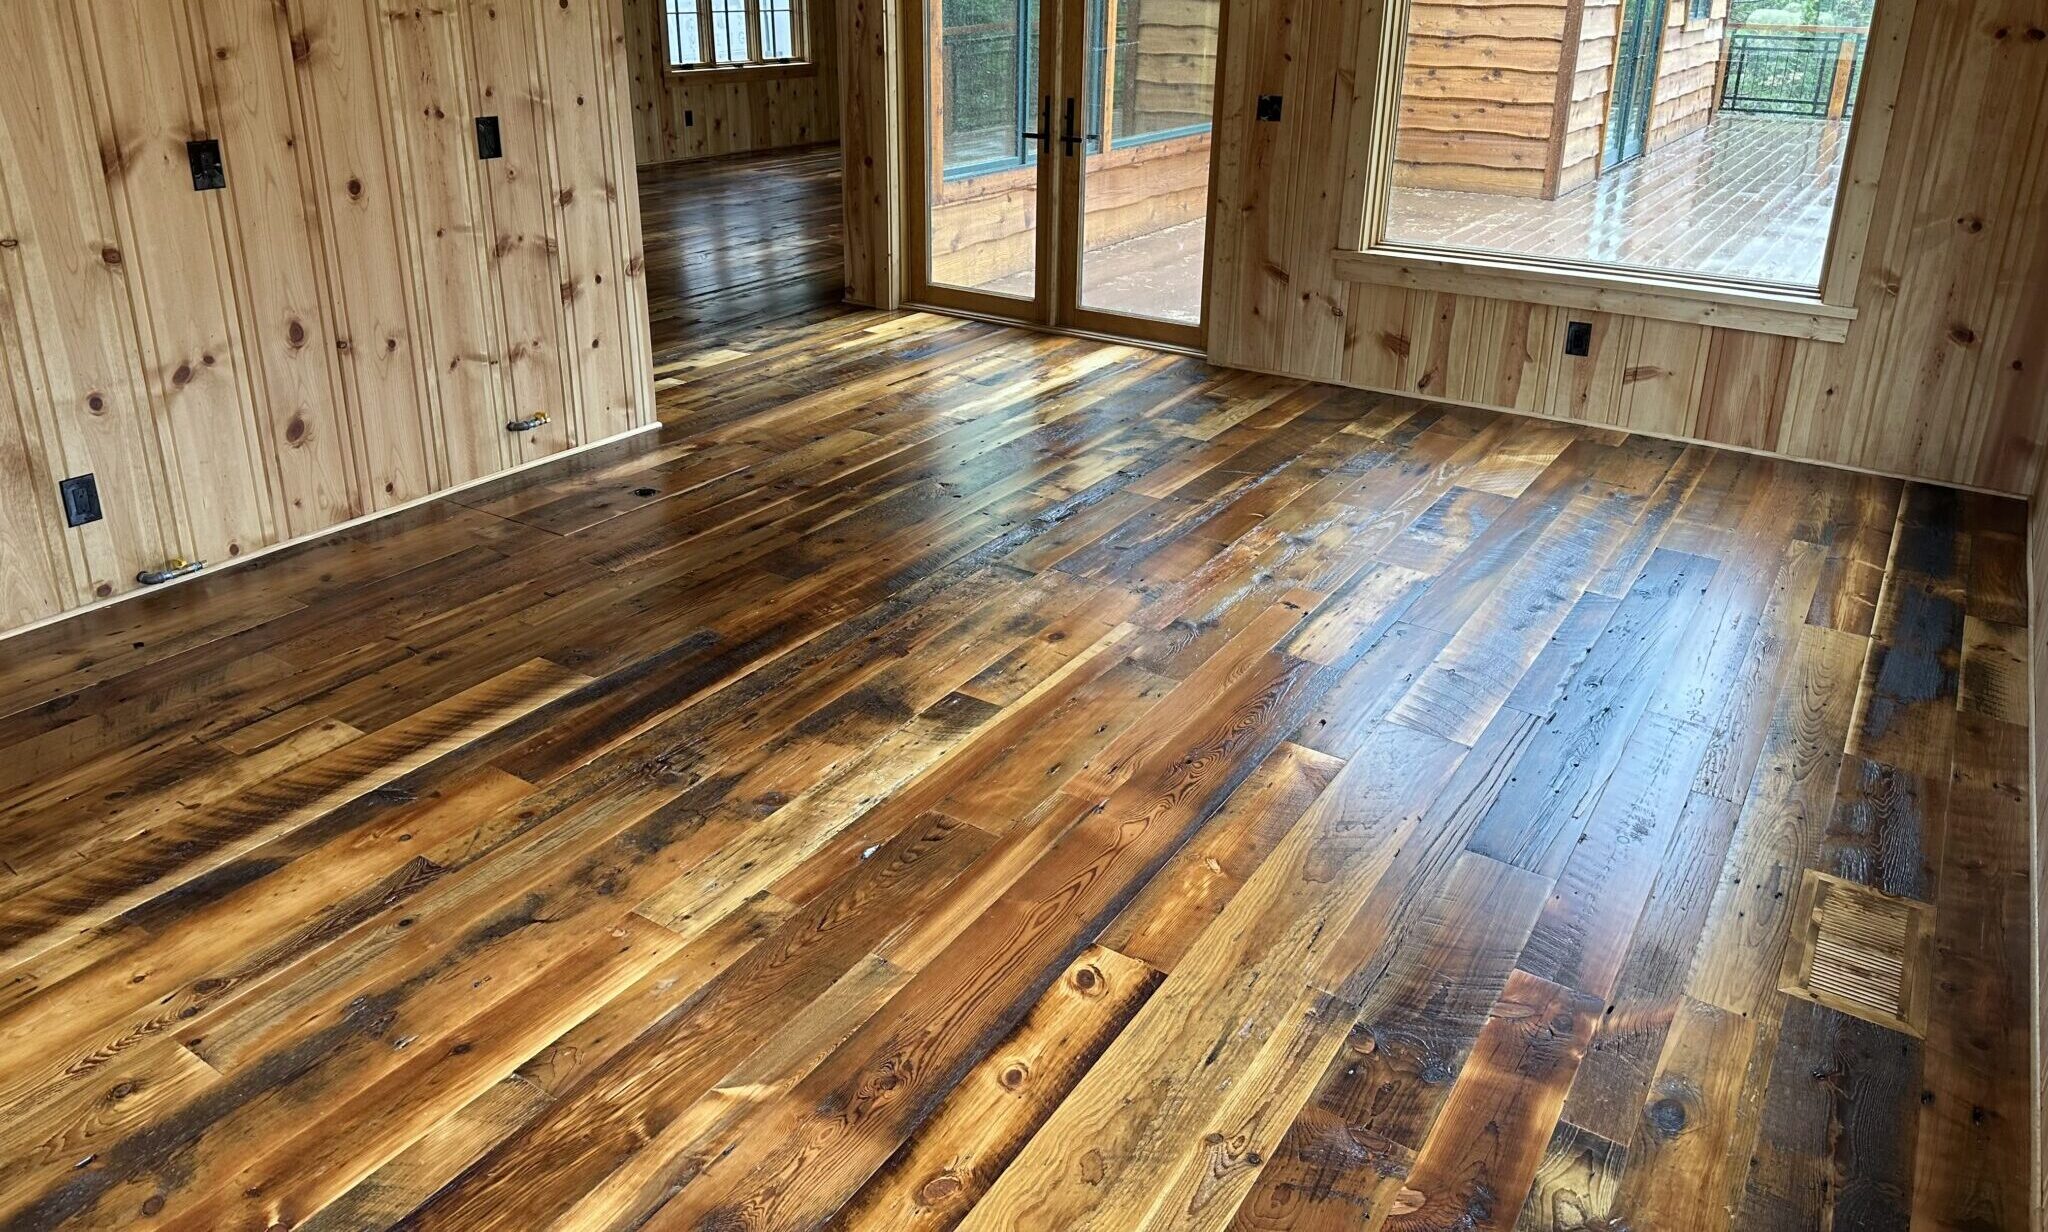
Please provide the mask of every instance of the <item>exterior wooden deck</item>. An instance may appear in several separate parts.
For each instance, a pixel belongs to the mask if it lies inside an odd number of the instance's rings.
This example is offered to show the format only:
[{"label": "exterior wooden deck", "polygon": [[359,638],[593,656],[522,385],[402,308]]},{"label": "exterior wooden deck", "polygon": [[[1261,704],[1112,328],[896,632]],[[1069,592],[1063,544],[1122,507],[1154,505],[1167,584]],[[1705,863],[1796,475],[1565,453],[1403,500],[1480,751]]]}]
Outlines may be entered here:
[{"label": "exterior wooden deck", "polygon": [[[659,373],[665,430],[11,642],[0,679],[0,1227],[235,1228],[1692,1228],[2021,1226],[2027,1195],[2026,628],[2021,504],[1742,454],[1211,368],[1193,359],[954,320],[827,309],[802,326],[761,326]],[[1777,992],[1795,887],[1811,867],[1932,904],[1936,998],[1921,1040]]]},{"label": "exterior wooden deck", "polygon": [[1812,288],[1819,280],[1848,134],[1848,122],[1719,113],[1706,128],[1672,142],[1557,199],[1395,187],[1387,232],[1397,242],[1666,270]]}]

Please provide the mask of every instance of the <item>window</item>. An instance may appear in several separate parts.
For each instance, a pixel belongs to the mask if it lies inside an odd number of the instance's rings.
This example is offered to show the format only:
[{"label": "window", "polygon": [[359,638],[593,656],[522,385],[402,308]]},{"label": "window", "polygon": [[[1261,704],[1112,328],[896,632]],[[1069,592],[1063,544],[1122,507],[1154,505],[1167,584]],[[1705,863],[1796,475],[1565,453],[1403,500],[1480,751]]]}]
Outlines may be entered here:
[{"label": "window", "polygon": [[[1385,49],[1353,138],[1360,211],[1340,247],[1339,271],[1359,280],[1451,289],[1489,279],[1494,294],[1592,308],[1628,297],[1635,313],[1826,338],[1839,337],[1852,317],[1862,235],[1834,236],[1836,226],[1867,227],[1868,211],[1860,202],[1882,157],[1883,130],[1857,141],[1858,94],[1867,83],[1896,83],[1895,67],[1865,70],[1864,59],[1903,54],[1893,41],[1870,37],[1870,7],[1800,8],[1798,0],[1772,9],[1704,0],[1608,0],[1598,22],[1561,6],[1390,0],[1373,34]],[[1877,20],[1902,31],[1914,0],[1882,0]]]},{"label": "window", "polygon": [[[1034,164],[1037,146],[1019,135],[1037,128],[1040,93],[1037,87],[1039,0],[946,0],[935,8],[941,19],[943,81],[938,84],[944,119],[944,174],[948,180]],[[1112,150],[1205,133],[1211,128],[1214,76],[1199,71],[1205,65],[1185,16],[1154,0],[1148,13],[1146,0],[1116,0],[1113,32],[1108,0],[1089,0],[1090,37],[1087,78],[1086,130],[1100,135],[1106,111]],[[1089,153],[1100,153],[1100,138],[1089,141]]]},{"label": "window", "polygon": [[674,69],[698,69],[798,62],[804,58],[802,0],[665,0],[669,64]]}]

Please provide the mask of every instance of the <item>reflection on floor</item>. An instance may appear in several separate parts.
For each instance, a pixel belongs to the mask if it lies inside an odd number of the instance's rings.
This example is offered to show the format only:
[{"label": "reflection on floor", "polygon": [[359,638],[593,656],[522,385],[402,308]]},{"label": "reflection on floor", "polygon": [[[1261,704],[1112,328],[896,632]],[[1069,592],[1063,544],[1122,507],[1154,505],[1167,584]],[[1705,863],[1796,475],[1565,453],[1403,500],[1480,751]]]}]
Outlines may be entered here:
[{"label": "reflection on floor", "polygon": [[[1206,220],[1182,223],[1109,244],[1087,248],[1082,261],[1082,305],[1087,309],[1198,325],[1201,315]],[[987,283],[985,290],[1029,297],[1033,287],[1033,273],[1029,271]]]},{"label": "reflection on floor", "polygon": [[829,315],[844,293],[840,147],[826,145],[641,167],[639,179],[653,342],[658,366],[744,339],[752,330]]},{"label": "reflection on floor", "polygon": [[[929,316],[845,312],[690,369],[661,395],[665,429],[9,642],[0,696],[0,1226],[359,1229],[1219,1229],[2020,1228],[2028,1189],[2027,644],[2020,503],[1706,448],[1215,369],[1187,357]],[[1933,904],[1937,996],[1923,1041],[1778,992],[1801,871],[1812,867]]]},{"label": "reflection on floor", "polygon": [[1397,242],[1581,260],[1810,287],[1818,286],[1849,122],[1718,113],[1705,129],[1666,145],[1556,200],[1398,187],[1393,191],[1387,236]]}]

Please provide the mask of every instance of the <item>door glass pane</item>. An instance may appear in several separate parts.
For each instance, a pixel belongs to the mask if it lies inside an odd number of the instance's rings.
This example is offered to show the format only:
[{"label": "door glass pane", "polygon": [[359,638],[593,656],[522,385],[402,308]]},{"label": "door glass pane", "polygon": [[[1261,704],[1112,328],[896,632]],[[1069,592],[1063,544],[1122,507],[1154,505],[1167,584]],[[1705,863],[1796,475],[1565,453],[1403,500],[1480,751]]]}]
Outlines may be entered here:
[{"label": "door glass pane", "polygon": [[1418,0],[1409,9],[1384,239],[1397,245],[1618,268],[1807,291],[1818,288],[1864,56],[1872,0],[1843,0],[1802,7],[1777,0],[1588,0],[1571,6],[1485,0],[1457,4]]},{"label": "door glass pane", "polygon": [[1086,119],[1079,299],[1083,308],[1191,324],[1199,324],[1209,183],[1211,130],[1222,0],[1088,0]]},{"label": "door glass pane", "polygon": [[1021,135],[1038,129],[1040,98],[1038,79],[1039,0],[927,0],[932,40],[927,106],[930,280],[938,284],[1031,299],[1036,287],[1038,143]]}]

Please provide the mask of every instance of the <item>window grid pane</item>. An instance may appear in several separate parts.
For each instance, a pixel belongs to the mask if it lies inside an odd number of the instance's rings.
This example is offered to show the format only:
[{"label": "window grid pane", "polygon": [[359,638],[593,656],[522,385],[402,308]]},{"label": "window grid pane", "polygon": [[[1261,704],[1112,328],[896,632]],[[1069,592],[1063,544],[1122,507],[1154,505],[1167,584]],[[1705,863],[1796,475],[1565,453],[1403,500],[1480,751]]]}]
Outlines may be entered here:
[{"label": "window grid pane", "polygon": [[720,63],[745,63],[748,59],[746,0],[711,0],[712,44],[713,59]]},{"label": "window grid pane", "polygon": [[796,55],[795,38],[795,18],[793,0],[760,0],[760,22],[763,59],[792,59]]},{"label": "window grid pane", "polygon": [[669,38],[668,44],[670,65],[680,67],[702,64],[703,57],[696,0],[666,0],[666,14]]}]

